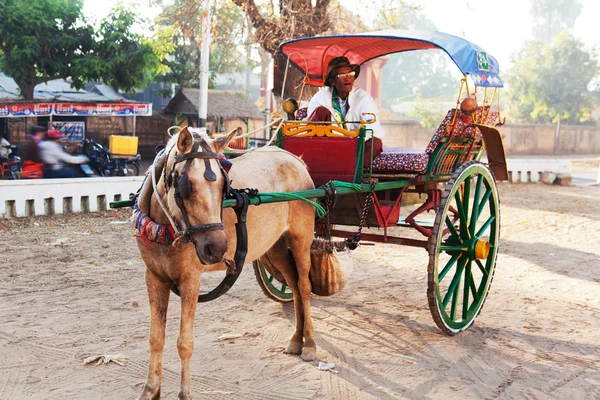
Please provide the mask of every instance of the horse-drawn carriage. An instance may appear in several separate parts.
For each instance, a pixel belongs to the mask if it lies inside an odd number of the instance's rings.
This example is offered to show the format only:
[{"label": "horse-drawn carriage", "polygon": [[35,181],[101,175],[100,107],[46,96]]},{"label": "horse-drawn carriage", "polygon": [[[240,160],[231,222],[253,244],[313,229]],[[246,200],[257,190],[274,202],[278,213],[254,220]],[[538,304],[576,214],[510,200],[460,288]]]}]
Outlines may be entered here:
[{"label": "horse-drawn carriage", "polygon": [[[495,125],[500,125],[498,88],[502,87],[497,61],[477,46],[461,38],[436,32],[383,31],[372,33],[296,39],[282,44],[279,49],[303,75],[305,84],[322,85],[330,59],[341,56],[358,65],[382,55],[412,50],[440,49],[447,53],[463,74],[456,104],[447,114],[426,148],[418,152],[391,151],[375,154],[372,146],[365,151],[365,142],[373,136],[373,114],[355,122],[360,127],[350,131],[337,122],[299,120],[293,101],[283,103],[287,118],[281,117],[274,132],[280,149],[261,149],[233,160],[231,171],[215,160],[236,133],[214,140],[184,129],[168,143],[165,151],[158,156],[135,204],[135,224],[140,232],[138,246],[147,267],[146,278],[152,314],[150,342],[151,360],[144,396],[150,398],[160,391],[160,362],[169,289],[182,296],[182,324],[178,347],[182,361],[182,398],[189,392],[189,363],[196,298],[198,302],[211,300],[226,292],[239,276],[245,259],[253,262],[258,283],[269,297],[280,302],[295,301],[296,330],[284,352],[302,355],[303,360],[315,360],[316,348],[310,313],[309,248],[317,231],[333,244],[332,237],[347,238],[346,245],[352,247],[361,239],[425,248],[429,254],[427,298],[434,321],[445,333],[453,335],[470,327],[481,310],[494,275],[500,230],[499,203],[496,181],[508,179],[502,139]],[[200,273],[214,269],[213,264],[228,270],[224,280],[212,291],[199,295]],[[409,193],[422,195],[425,201],[402,218],[401,214],[402,197]],[[422,238],[392,236],[398,225],[414,229]],[[315,226],[314,208],[323,209],[314,199],[325,205],[327,213],[319,212]],[[362,233],[366,227],[384,228],[381,233]],[[335,225],[354,226],[356,231],[335,229]],[[421,217],[428,211],[436,212],[433,221]],[[479,161],[486,151],[487,163]],[[475,84],[471,92],[467,77]],[[134,205],[123,201],[118,206]]]},{"label": "horse-drawn carriage", "polygon": [[[296,39],[282,44],[279,51],[305,74],[306,83],[322,86],[328,61],[334,57],[344,55],[354,64],[361,64],[373,58],[400,51],[440,49],[446,52],[464,74],[459,91],[455,108],[449,110],[427,147],[420,152],[386,151],[373,158],[373,154],[366,154],[367,163],[362,162],[366,140],[372,135],[367,116],[360,122],[360,128],[352,131],[344,129],[334,122],[316,123],[287,119],[276,133],[280,147],[302,157],[316,186],[338,181],[352,183],[351,187],[337,185],[336,191],[339,197],[336,206],[330,209],[328,217],[320,219],[317,223],[361,227],[361,217],[366,213],[363,226],[383,228],[383,234],[361,234],[363,240],[392,243],[425,248],[429,254],[428,279],[428,302],[435,322],[445,333],[452,334],[468,329],[481,309],[494,274],[500,229],[498,195],[495,180],[507,180],[507,174],[503,144],[496,125],[500,125],[499,90],[502,85],[496,60],[477,46],[463,39],[437,32],[382,31],[374,33]],[[254,266],[260,285],[268,296],[278,301],[292,301],[293,297],[284,283],[277,280],[265,265],[255,260]],[[403,218],[400,213],[403,194],[416,193],[426,196],[423,203]],[[425,239],[396,237],[388,235],[388,227],[399,225],[417,230]],[[460,106],[463,94],[466,98],[478,100],[478,105],[470,111]],[[356,232],[328,228],[333,236],[352,238]],[[429,211],[436,212],[434,221],[418,217]],[[328,192],[323,190],[305,196],[326,197]],[[478,161],[487,150],[487,164]],[[468,76],[474,83],[473,93],[469,87]]]}]

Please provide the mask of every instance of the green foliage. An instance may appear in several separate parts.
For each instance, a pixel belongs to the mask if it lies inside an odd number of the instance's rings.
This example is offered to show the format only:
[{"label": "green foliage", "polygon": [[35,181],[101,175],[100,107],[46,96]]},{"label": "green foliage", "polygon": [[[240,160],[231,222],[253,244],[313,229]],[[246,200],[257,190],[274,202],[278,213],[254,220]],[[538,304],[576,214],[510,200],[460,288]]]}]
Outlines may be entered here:
[{"label": "green foliage", "polygon": [[[169,55],[164,62],[168,69],[163,81],[168,84],[173,83],[181,87],[197,87],[199,83],[199,75],[202,28],[200,24],[202,13],[201,2],[194,0],[172,0],[163,5],[163,10],[157,20],[160,43],[170,43],[174,44],[169,51]],[[243,45],[244,21],[243,11],[235,5],[229,2],[217,2],[216,6],[212,8],[213,15],[211,16],[212,36],[209,65],[210,74],[209,87],[214,87],[214,80],[217,73],[239,72],[245,69],[245,58],[239,51],[240,45]]]},{"label": "green foliage", "polygon": [[0,0],[0,69],[15,80],[25,99],[32,99],[34,89],[37,84],[56,79],[71,79],[73,87],[81,89],[87,81],[105,80],[115,88],[130,91],[137,87],[142,86],[152,77],[153,73],[160,72],[160,55],[154,53],[151,43],[130,31],[136,20],[133,13],[119,9],[104,21],[99,32],[95,32],[82,15],[83,0]]},{"label": "green foliage", "polygon": [[526,43],[522,50],[514,57],[515,65],[508,75],[506,81],[510,90],[509,100],[511,116],[520,122],[535,123],[556,123],[560,118],[563,123],[577,124],[590,122],[594,103],[592,93],[587,89],[591,81],[600,71],[598,61],[593,54],[586,51],[582,42],[574,38],[566,32],[561,32],[549,45],[538,41],[533,41]]},{"label": "green foliage", "polygon": [[438,127],[441,121],[443,120],[447,113],[447,109],[438,106],[443,102],[444,99],[424,99],[420,98],[415,99],[414,104],[409,115],[418,119],[422,127],[430,129],[434,129]]},{"label": "green foliage", "polygon": [[[0,47],[0,69],[15,80],[25,98],[32,99],[35,85],[55,78],[66,78],[72,74],[73,64],[77,64],[85,74],[89,66],[81,60],[92,50],[94,44],[92,28],[84,24],[81,12],[82,0],[57,1],[53,0],[1,0],[0,5]],[[83,81],[76,74],[72,84],[77,88],[83,87]]]},{"label": "green foliage", "polygon": [[582,11],[582,6],[579,0],[531,0],[532,4],[531,13],[533,17],[533,23],[532,32],[535,39],[548,43],[560,32],[564,30],[571,30]]},{"label": "green foliage", "polygon": [[138,21],[136,14],[132,11],[117,6],[101,24],[98,34],[101,38],[95,45],[94,54],[97,64],[98,77],[104,82],[112,86],[115,90],[119,89],[131,93],[137,88],[143,87],[154,80],[156,75],[166,72],[166,68],[161,62],[161,57],[154,48],[153,42],[134,32],[133,29]]}]

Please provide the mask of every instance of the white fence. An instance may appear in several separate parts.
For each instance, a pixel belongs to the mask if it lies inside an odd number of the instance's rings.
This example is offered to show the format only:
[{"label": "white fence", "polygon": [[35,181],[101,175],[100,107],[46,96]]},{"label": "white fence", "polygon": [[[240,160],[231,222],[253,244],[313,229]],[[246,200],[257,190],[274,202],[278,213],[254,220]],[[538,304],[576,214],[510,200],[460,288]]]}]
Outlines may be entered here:
[{"label": "white fence", "polygon": [[564,159],[537,159],[520,158],[516,159],[507,159],[507,165],[509,173],[509,181],[515,183],[534,183],[540,181],[543,172],[547,171],[556,174],[571,174],[572,170],[572,161]]},{"label": "white fence", "polygon": [[18,217],[38,215],[51,215],[67,213],[105,211],[111,201],[127,200],[130,193],[136,192],[140,187],[144,177],[139,175],[138,177],[83,178],[27,180],[8,180],[0,181],[0,217]]},{"label": "white fence", "polygon": [[[67,213],[105,211],[111,201],[125,200],[129,198],[129,194],[137,191],[145,177],[133,177],[87,178],[63,179],[0,181],[0,217],[18,217],[38,215],[51,215]],[[555,173],[571,174],[571,161],[559,159],[531,159],[519,158],[507,160],[510,181],[514,183],[520,182],[525,183],[539,181],[543,172],[548,171]]]}]

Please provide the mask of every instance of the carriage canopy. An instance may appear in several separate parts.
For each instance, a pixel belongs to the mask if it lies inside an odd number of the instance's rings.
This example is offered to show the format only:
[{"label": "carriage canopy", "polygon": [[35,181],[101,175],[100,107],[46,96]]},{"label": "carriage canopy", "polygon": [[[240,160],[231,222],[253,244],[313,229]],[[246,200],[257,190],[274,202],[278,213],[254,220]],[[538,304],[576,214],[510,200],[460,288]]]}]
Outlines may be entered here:
[{"label": "carriage canopy", "polygon": [[350,34],[327,36],[319,36],[290,40],[280,45],[279,51],[307,76],[307,83],[316,86],[324,86],[324,76],[329,62],[333,57],[346,56],[350,62],[359,65],[374,58],[393,53],[417,50],[440,49],[447,53],[465,76],[470,75],[476,86],[489,87],[504,87],[499,75],[499,66],[497,60],[477,45],[459,37],[435,31],[397,30],[385,30],[369,33]]}]

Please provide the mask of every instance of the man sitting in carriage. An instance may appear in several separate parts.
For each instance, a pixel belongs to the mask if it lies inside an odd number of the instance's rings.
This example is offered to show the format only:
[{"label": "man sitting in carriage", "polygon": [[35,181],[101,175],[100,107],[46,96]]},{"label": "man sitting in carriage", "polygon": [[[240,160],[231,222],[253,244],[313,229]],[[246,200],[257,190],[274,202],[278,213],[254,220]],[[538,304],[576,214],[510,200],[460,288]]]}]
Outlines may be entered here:
[{"label": "man sitting in carriage", "polygon": [[379,110],[371,95],[363,89],[354,85],[354,81],[360,75],[360,66],[349,62],[347,57],[342,56],[330,59],[324,81],[326,86],[315,94],[310,101],[307,112],[309,121],[335,121],[341,123],[341,128],[353,130],[359,127],[357,123],[347,123],[343,121],[360,121],[364,113],[374,114],[377,120],[368,126],[373,132],[374,136],[372,145],[369,138],[365,143],[365,156],[364,165],[368,168],[371,153],[370,149],[373,144],[373,154],[374,158],[381,153],[383,149],[382,139],[385,133],[379,121]]}]

